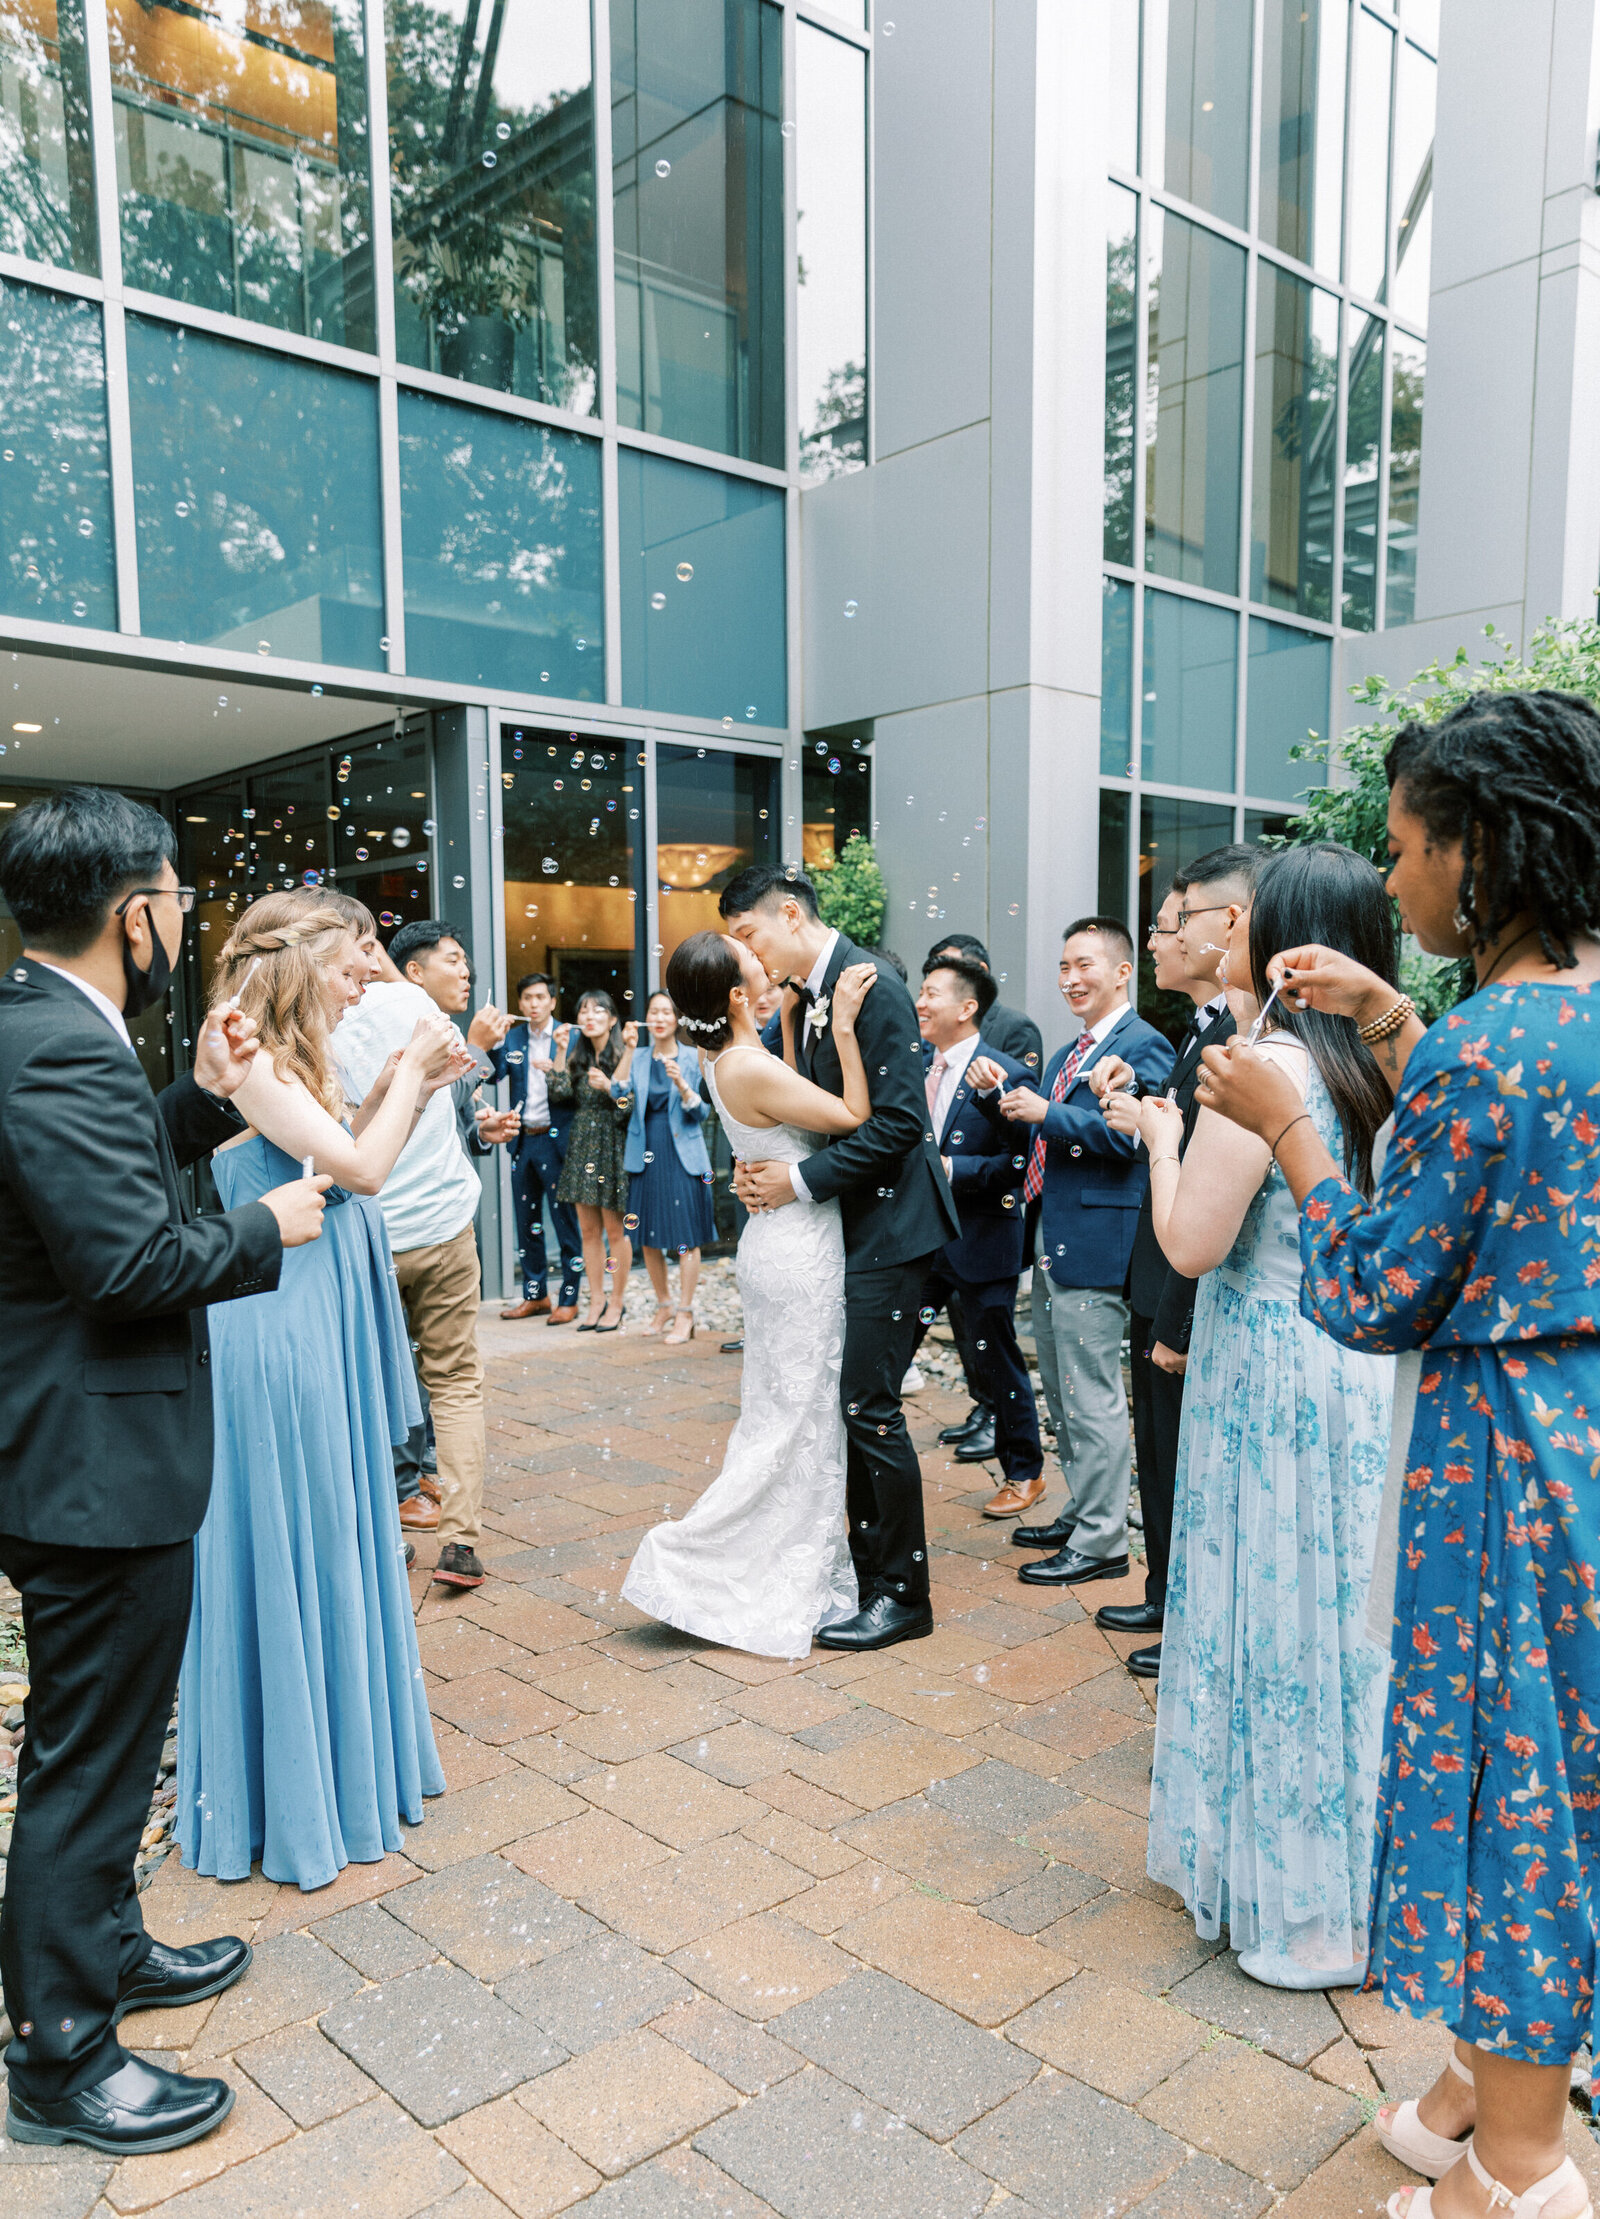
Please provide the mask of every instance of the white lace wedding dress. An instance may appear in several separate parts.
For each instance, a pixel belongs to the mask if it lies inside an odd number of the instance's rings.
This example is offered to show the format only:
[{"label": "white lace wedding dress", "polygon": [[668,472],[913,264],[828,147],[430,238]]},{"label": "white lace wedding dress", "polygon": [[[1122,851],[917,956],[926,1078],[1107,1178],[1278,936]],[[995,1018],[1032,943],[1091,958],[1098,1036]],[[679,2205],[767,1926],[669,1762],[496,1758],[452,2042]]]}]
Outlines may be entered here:
[{"label": "white lace wedding dress", "polygon": [[[623,1598],[658,1620],[716,1643],[766,1656],[803,1658],[817,1627],[855,1614],[859,1598],[848,1542],[845,1500],[845,1438],[839,1401],[844,1322],[844,1255],[838,1204],[798,1201],[749,1219],[738,1246],[736,1276],[745,1317],[740,1411],[720,1473],[681,1520],[665,1522],[645,1535],[622,1586]],[[709,1067],[707,1081],[734,1154],[742,1158],[796,1163],[812,1151],[808,1141],[790,1127],[747,1127],[726,1112]]]}]

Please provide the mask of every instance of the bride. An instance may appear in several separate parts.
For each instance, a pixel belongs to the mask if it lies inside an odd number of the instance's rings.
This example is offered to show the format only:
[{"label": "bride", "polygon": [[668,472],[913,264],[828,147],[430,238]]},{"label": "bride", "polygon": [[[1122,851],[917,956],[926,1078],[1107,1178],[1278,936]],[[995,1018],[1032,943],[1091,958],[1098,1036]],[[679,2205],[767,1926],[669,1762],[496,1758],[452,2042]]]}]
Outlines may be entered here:
[{"label": "bride", "polygon": [[[738,1244],[736,1274],[745,1320],[741,1408],[720,1473],[682,1520],[661,1524],[645,1535],[623,1584],[622,1597],[660,1621],[723,1645],[773,1657],[803,1658],[817,1626],[850,1617],[859,1607],[845,1511],[845,1437],[839,1400],[844,1324],[844,1251],[837,1201],[798,1201],[751,1217]],[[866,1120],[871,1105],[853,1021],[876,975],[870,963],[843,971],[832,995],[831,1024],[842,1067],[844,1099],[826,1093],[761,1045],[752,1008],[771,986],[754,953],[732,938],[704,930],[684,940],[669,962],[666,982],[684,1032],[700,1046],[713,1099],[736,1156],[797,1163],[812,1151],[809,1133],[851,1133]]]}]

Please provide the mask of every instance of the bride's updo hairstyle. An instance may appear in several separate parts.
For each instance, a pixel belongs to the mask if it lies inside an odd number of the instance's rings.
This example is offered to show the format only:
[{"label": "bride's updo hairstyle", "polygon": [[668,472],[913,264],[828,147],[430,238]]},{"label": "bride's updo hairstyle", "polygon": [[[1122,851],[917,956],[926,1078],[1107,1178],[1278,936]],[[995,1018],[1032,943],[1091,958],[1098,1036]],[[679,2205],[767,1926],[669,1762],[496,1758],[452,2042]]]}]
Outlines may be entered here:
[{"label": "bride's updo hairstyle", "polygon": [[678,1032],[699,1049],[713,1052],[727,1045],[731,1037],[728,1008],[732,991],[744,983],[739,963],[722,934],[705,929],[688,937],[674,951],[667,966],[666,988],[679,1013]]},{"label": "bride's updo hairstyle", "polygon": [[[267,895],[242,912],[220,951],[210,985],[211,1008],[222,1006],[238,991],[241,1009],[258,1022],[260,1044],[281,1072],[298,1078],[315,1100],[337,1119],[343,1112],[343,1096],[331,1056],[322,973],[329,959],[353,934],[353,925],[337,910],[312,902],[298,890]],[[257,957],[261,966],[243,983]]]}]

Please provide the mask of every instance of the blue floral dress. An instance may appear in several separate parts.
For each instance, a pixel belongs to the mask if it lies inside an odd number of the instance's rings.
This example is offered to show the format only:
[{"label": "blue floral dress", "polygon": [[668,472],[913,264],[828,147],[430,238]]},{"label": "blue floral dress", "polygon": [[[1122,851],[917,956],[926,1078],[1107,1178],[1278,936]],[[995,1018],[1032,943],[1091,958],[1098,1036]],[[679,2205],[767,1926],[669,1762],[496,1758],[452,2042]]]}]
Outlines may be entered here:
[{"label": "blue floral dress", "polygon": [[1406,1470],[1375,1862],[1372,1982],[1392,2007],[1445,2020],[1464,2040],[1540,2065],[1566,2063],[1592,2032],[1600,1892],[1600,1367],[1595,1308],[1600,1258],[1600,989],[1530,981],[1481,991],[1436,1024],[1410,1057],[1384,1177],[1371,1207],[1331,1178],[1306,1197],[1301,1220],[1308,1311],[1353,1349],[1425,1349]]},{"label": "blue floral dress", "polygon": [[[1225,1923],[1246,1971],[1269,1984],[1294,1988],[1358,1983],[1365,1972],[1372,1823],[1382,1728],[1384,1657],[1365,1635],[1365,1608],[1387,1460],[1393,1360],[1346,1350],[1302,1316],[1298,1216],[1281,1174],[1273,1164],[1224,1263],[1199,1282],[1184,1395],[1172,1553],[1162,1646],[1148,1857],[1150,1875],[1181,1893],[1202,1936],[1216,1939]],[[1318,1131],[1337,1156],[1342,1146],[1334,1104],[1312,1066],[1305,1101]]]}]

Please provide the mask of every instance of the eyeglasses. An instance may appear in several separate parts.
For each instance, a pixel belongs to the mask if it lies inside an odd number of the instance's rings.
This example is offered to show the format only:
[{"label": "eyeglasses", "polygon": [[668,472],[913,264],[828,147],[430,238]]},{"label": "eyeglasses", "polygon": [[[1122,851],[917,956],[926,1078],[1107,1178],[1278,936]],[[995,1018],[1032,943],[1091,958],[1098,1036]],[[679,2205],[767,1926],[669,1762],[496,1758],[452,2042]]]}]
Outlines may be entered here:
[{"label": "eyeglasses", "polygon": [[188,914],[193,910],[197,897],[197,888],[185,886],[176,887],[140,888],[132,890],[116,908],[113,915],[121,919],[133,900],[142,896],[150,898],[165,896],[177,900],[181,913]]},{"label": "eyeglasses", "polygon": [[1146,941],[1166,937],[1175,937],[1177,933],[1177,928],[1163,928],[1153,925],[1147,930]]},{"label": "eyeglasses", "polygon": [[1194,918],[1203,914],[1218,913],[1236,906],[1232,904],[1217,904],[1195,909],[1181,909],[1177,916],[1177,929],[1182,930]]}]

